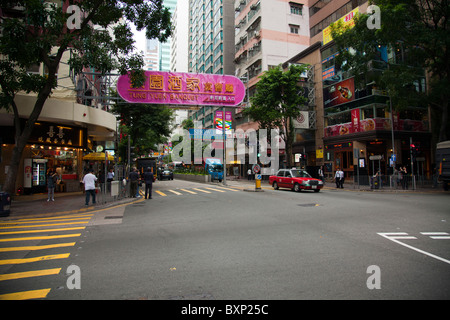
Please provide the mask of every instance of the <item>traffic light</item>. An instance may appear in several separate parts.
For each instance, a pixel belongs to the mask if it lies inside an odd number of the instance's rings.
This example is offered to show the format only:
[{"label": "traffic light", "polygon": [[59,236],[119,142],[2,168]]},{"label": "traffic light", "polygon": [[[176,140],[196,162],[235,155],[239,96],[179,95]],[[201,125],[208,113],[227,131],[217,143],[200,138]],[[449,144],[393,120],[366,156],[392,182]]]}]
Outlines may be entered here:
[{"label": "traffic light", "polygon": [[411,143],[410,146],[411,154],[413,159],[415,159],[420,153],[420,146],[417,144]]}]

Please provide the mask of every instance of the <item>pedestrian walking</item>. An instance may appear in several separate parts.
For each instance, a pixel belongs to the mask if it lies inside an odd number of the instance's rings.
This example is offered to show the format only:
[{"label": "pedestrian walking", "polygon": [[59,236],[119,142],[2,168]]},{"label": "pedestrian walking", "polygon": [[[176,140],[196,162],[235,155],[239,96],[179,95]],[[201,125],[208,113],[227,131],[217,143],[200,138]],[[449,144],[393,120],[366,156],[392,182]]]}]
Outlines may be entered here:
[{"label": "pedestrian walking", "polygon": [[335,172],[335,176],[334,177],[336,185],[336,188],[339,188],[340,182],[339,183],[340,177],[339,172],[339,168],[337,168]]},{"label": "pedestrian walking", "polygon": [[250,169],[248,169],[247,173],[249,182],[251,179],[252,181],[251,173],[252,175],[252,170]]},{"label": "pedestrian walking", "polygon": [[137,190],[138,186],[139,179],[139,175],[136,168],[132,168],[134,169],[129,173],[130,189],[130,197],[136,197]]},{"label": "pedestrian walking", "polygon": [[324,177],[323,166],[320,166],[318,170],[318,175],[320,180],[324,183]]},{"label": "pedestrian walking", "polygon": [[335,177],[336,188],[343,188],[344,174],[344,172],[339,168],[337,168],[335,173]]},{"label": "pedestrian walking", "polygon": [[149,166],[146,170],[146,171],[144,174],[143,179],[145,183],[145,199],[152,199],[152,185],[154,178],[154,176],[152,172],[150,167]]},{"label": "pedestrian walking", "polygon": [[57,174],[51,169],[49,169],[47,175],[47,179],[48,197],[47,202],[52,201],[54,201],[54,191],[56,186],[57,178]]},{"label": "pedestrian walking", "polygon": [[83,182],[85,190],[86,196],[85,201],[85,205],[88,206],[90,200],[90,196],[92,196],[92,203],[94,204],[96,203],[95,184],[96,183],[98,179],[97,178],[93,173],[93,169],[89,169],[89,172],[83,178]]},{"label": "pedestrian walking", "polygon": [[341,169],[339,172],[339,182],[340,188],[343,188],[343,186],[345,179],[345,175],[343,170]]}]

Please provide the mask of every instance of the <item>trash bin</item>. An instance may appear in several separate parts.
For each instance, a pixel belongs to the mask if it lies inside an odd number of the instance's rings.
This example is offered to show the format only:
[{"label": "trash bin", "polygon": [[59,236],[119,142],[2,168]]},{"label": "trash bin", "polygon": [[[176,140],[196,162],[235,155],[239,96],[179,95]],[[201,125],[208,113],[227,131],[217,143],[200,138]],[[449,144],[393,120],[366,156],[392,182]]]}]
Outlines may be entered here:
[{"label": "trash bin", "polygon": [[0,217],[5,217],[10,215],[11,198],[9,194],[5,192],[0,192]]}]

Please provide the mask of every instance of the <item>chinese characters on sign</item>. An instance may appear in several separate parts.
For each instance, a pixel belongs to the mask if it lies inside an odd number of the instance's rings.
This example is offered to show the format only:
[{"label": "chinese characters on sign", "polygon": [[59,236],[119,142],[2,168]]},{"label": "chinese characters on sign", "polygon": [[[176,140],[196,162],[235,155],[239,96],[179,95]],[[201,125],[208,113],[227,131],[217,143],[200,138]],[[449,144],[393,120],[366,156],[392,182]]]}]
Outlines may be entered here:
[{"label": "chinese characters on sign", "polygon": [[86,147],[87,143],[87,129],[83,128],[65,125],[63,126],[59,124],[41,121],[36,123],[31,136],[28,141],[32,144],[49,145],[67,147],[82,148]]},{"label": "chinese characters on sign", "polygon": [[117,89],[120,96],[125,100],[132,103],[167,104],[196,105],[227,106],[236,106],[244,99],[245,93],[245,88],[242,82],[236,77],[227,75],[205,74],[198,74],[166,72],[145,71],[146,80],[143,87],[133,88],[128,75],[120,76],[117,85]]}]

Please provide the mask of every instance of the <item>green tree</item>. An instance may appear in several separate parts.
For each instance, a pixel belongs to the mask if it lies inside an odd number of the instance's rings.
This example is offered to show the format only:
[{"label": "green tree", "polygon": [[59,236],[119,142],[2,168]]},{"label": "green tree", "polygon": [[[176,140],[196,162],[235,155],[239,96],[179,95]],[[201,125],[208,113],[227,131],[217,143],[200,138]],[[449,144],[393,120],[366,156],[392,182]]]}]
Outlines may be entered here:
[{"label": "green tree", "polygon": [[298,117],[308,100],[303,96],[303,89],[298,86],[301,73],[306,70],[306,66],[291,65],[288,70],[283,71],[281,66],[271,69],[265,72],[256,86],[256,94],[250,100],[252,105],[248,108],[244,109],[243,114],[248,115],[259,124],[262,129],[280,129],[280,137],[284,140],[286,148],[287,165],[290,167],[293,163],[292,146],[295,134],[294,132],[293,119]]},{"label": "green tree", "polygon": [[[164,42],[171,34],[170,13],[161,0],[142,1],[136,0],[88,0],[84,1],[72,0],[55,2],[36,0],[21,0],[10,1],[6,0],[1,3],[2,9],[18,6],[23,9],[18,16],[1,18],[2,32],[0,39],[0,107],[14,112],[15,144],[9,169],[3,189],[13,195],[17,172],[22,153],[45,103],[57,85],[56,73],[64,51],[72,49],[72,56],[68,63],[75,74],[90,66],[103,74],[117,69],[122,75],[131,70],[133,85],[138,86],[144,82],[143,59],[140,55],[134,53],[134,43],[130,23],[134,24],[138,30],[146,29],[146,38],[157,38]],[[20,126],[18,108],[14,101],[16,94],[22,92],[37,94],[36,101],[24,127]],[[26,72],[31,66],[42,63],[46,70],[46,75],[31,75]],[[66,12],[66,5],[76,5],[83,15],[73,17],[73,12]],[[80,23],[70,27],[68,22],[74,22],[79,18]],[[105,32],[106,28],[112,30],[113,36]],[[98,30],[98,25],[103,30]]]},{"label": "green tree", "polygon": [[[120,102],[113,106],[112,111],[119,115],[117,117],[121,124],[120,130],[123,133],[130,136],[131,145],[135,147],[135,151],[137,156],[149,154],[152,150],[157,150],[157,145],[163,143],[167,142],[172,130],[171,125],[174,118],[173,110],[163,105],[149,104],[135,104]],[[123,139],[119,146],[119,153],[122,159],[126,159],[127,145],[127,139]]]},{"label": "green tree", "polygon": [[[388,91],[392,101],[394,109],[398,110],[411,106],[425,106],[430,105],[433,116],[432,122],[437,130],[433,133],[436,141],[442,141],[449,138],[449,112],[450,84],[449,80],[450,66],[449,37],[450,4],[448,0],[375,0],[370,2],[380,7],[381,29],[368,29],[367,20],[373,18],[367,14],[356,15],[355,25],[352,29],[344,28],[338,24],[332,25],[332,36],[337,45],[339,53],[338,62],[343,63],[344,70],[350,70],[358,82],[365,82],[376,81],[377,85]],[[383,72],[373,72],[373,66],[372,62],[379,54],[378,50],[379,46],[386,46],[388,51],[397,57],[388,61],[384,67]],[[416,91],[416,85],[419,79],[424,77],[427,72],[428,89],[425,93]]]}]

